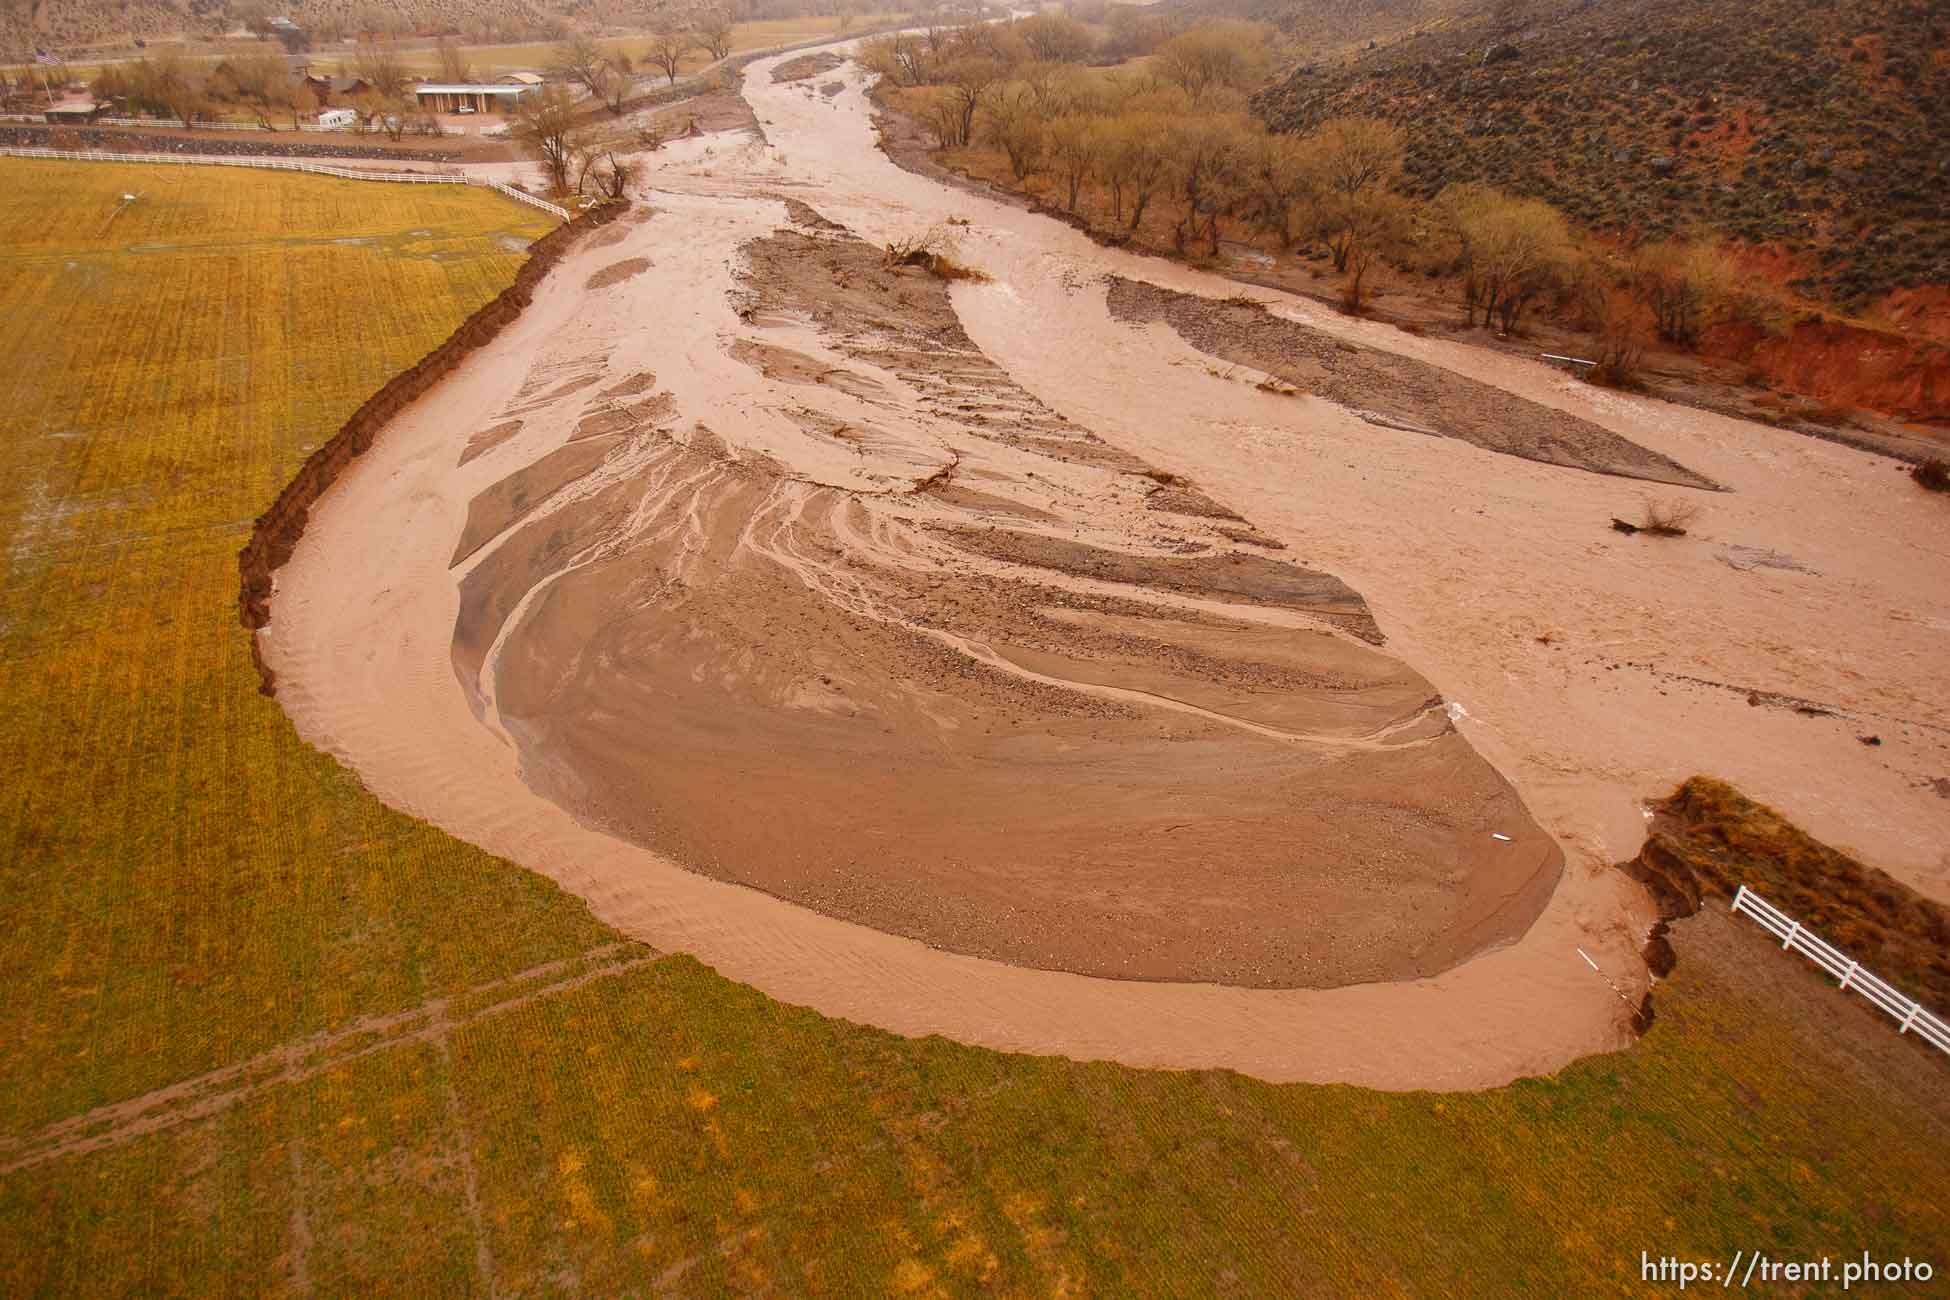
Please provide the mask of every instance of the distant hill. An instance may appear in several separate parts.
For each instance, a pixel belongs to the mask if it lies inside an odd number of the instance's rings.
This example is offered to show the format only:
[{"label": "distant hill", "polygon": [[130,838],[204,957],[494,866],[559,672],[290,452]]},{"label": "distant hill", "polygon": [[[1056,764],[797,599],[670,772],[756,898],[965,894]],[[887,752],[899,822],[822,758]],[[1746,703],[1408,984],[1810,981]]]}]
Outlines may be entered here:
[{"label": "distant hill", "polygon": [[332,39],[369,28],[398,34],[462,32],[477,40],[528,38],[558,27],[565,17],[603,17],[594,0],[389,0],[384,4],[369,0],[0,0],[0,60],[18,56],[20,49],[42,47],[72,53],[106,45],[120,45],[136,39],[210,38],[239,28],[249,10],[289,16],[303,29]]},{"label": "distant hill", "polygon": [[1362,48],[1370,41],[1389,42],[1415,31],[1435,28],[1456,20],[1473,24],[1490,0],[1193,0],[1172,7],[1195,16],[1209,15],[1244,18],[1266,23],[1280,30],[1295,51],[1310,56],[1333,55]]},{"label": "distant hill", "polygon": [[1797,288],[1856,308],[1902,286],[1950,282],[1950,8],[1935,0],[1585,0],[1568,5],[1506,0],[1470,13],[1432,0],[1355,0],[1355,4],[1247,0],[1291,32],[1342,28],[1366,9],[1398,28],[1419,21],[1421,29],[1287,75],[1256,97],[1255,107],[1278,128],[1302,129],[1338,113],[1390,117],[1408,129],[1410,183],[1427,194],[1452,181],[1477,180],[1546,199],[1590,227],[1649,235],[1705,230],[1779,251]]},{"label": "distant hill", "polygon": [[0,58],[17,58],[22,52],[42,48],[60,50],[140,38],[198,37],[216,35],[229,26],[224,0],[0,0]]}]

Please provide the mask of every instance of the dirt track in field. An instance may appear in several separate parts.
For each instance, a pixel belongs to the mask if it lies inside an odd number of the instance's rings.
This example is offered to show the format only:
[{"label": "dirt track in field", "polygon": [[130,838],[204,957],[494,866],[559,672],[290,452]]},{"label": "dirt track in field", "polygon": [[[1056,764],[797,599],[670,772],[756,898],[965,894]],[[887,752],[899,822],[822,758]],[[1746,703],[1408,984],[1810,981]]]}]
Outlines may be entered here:
[{"label": "dirt track in field", "polygon": [[[347,761],[388,801],[563,881],[624,931],[828,1014],[1008,1048],[1398,1087],[1488,1085],[1625,1041],[1621,998],[1576,955],[1581,947],[1630,995],[1649,908],[1606,864],[1635,851],[1638,798],[1696,767],[1719,772],[1940,893],[1942,813],[1913,790],[1946,755],[1933,704],[1886,671],[1827,672],[1784,633],[1823,634],[1849,602],[1907,600],[1921,621],[1884,630],[1872,653],[1885,668],[1933,653],[1929,543],[1859,558],[1793,529],[1849,510],[1868,480],[1842,448],[1751,448],[1749,427],[1568,387],[1546,371],[1458,348],[1372,333],[1283,302],[1214,336],[1220,283],[1099,248],[1054,222],[945,191],[874,154],[856,73],[835,96],[755,63],[744,90],[770,140],[703,136],[652,154],[655,221],[618,223],[566,260],[519,322],[390,427],[319,508],[278,592],[265,648],[300,731]],[[1733,528],[1661,552],[1609,535],[1603,522],[1650,489],[1616,474],[1737,489],[1700,497]],[[964,259],[992,278],[955,285],[884,265],[877,244],[954,218]],[[1372,354],[1290,397],[1282,321]],[[1834,703],[1822,721],[1675,684],[1674,672]],[[1720,558],[1737,547],[1792,548],[1807,564],[1761,575]],[[1873,772],[1846,729],[1863,715],[1888,719]],[[1806,489],[1792,515],[1759,466]]]}]

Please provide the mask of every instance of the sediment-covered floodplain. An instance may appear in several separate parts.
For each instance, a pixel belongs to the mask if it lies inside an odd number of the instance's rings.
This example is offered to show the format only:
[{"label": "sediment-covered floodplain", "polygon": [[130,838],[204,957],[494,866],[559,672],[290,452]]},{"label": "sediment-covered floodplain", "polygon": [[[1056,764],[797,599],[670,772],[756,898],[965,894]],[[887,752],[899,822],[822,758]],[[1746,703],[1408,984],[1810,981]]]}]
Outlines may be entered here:
[{"label": "sediment-covered floodplain", "polygon": [[[834,96],[773,79],[759,62],[744,83],[767,139],[704,137],[661,150],[637,209],[570,252],[519,320],[392,424],[319,506],[275,597],[265,652],[300,731],[344,758],[385,799],[566,883],[623,929],[825,1013],[1007,1048],[1395,1086],[1488,1084],[1623,1042],[1649,909],[1606,861],[1630,856],[1636,796],[1658,788],[1659,758],[1592,691],[1693,699],[1674,750],[1695,739],[1781,777],[1821,765],[1835,728],[1744,701],[1738,683],[1828,691],[1766,645],[1703,623],[1643,667],[1630,640],[1594,635],[1638,617],[1650,643],[1669,619],[1633,594],[1705,559],[1714,588],[1679,599],[1779,619],[1743,554],[1780,538],[1779,499],[1741,500],[1752,458],[1730,421],[1698,416],[1705,437],[1649,404],[1579,391],[1542,369],[1328,319],[1293,304],[1229,307],[1215,278],[1096,247],[1065,226],[903,174],[874,150],[857,74]],[[1648,491],[1698,493],[1736,525],[1677,558],[1619,549],[1604,517]],[[886,258],[882,245],[938,227],[977,278],[948,280]],[[1943,741],[1912,703],[1856,697],[1914,721],[1911,763],[1936,761]],[[1884,778],[1866,787],[1885,807],[1915,802]],[[1932,869],[1898,831],[1894,861]],[[1752,726],[1715,734],[1736,704]]]}]

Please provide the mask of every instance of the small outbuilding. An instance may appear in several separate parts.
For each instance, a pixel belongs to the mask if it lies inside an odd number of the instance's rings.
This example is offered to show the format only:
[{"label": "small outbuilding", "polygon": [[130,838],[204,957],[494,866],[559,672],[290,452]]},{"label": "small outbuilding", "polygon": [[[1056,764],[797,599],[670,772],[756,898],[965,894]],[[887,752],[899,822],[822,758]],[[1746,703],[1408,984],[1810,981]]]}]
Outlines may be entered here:
[{"label": "small outbuilding", "polygon": [[523,96],[534,92],[538,87],[523,83],[430,83],[417,86],[415,93],[420,109],[434,112],[497,112],[505,114],[513,112]]},{"label": "small outbuilding", "polygon": [[326,76],[308,75],[304,82],[312,91],[320,107],[348,100],[363,94],[370,89],[369,84],[362,78],[355,76]]},{"label": "small outbuilding", "polygon": [[91,100],[70,100],[45,108],[44,113],[45,120],[50,124],[73,125],[91,123],[104,113],[106,107]]}]

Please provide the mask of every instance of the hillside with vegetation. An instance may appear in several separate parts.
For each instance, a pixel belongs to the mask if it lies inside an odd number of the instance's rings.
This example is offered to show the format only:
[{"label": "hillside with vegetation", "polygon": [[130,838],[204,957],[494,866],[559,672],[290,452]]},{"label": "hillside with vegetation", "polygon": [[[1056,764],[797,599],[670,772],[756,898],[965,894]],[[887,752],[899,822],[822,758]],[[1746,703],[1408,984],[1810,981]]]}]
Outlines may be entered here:
[{"label": "hillside with vegetation", "polygon": [[[1329,297],[1345,310],[1366,315],[1379,294],[1390,322],[1583,357],[1590,378],[1813,433],[1864,442],[1913,460],[1939,449],[1896,426],[1950,422],[1950,249],[1927,172],[1945,166],[1935,122],[1905,125],[1907,150],[1817,150],[1725,96],[1706,96],[1720,107],[1641,121],[1617,109],[1575,107],[1568,87],[1527,86],[1547,24],[1505,2],[1489,18],[1432,7],[1398,49],[1448,42],[1470,94],[1389,95],[1380,51],[1331,45],[1347,14],[1308,28],[1288,12],[1285,25],[1128,6],[1075,20],[1058,15],[884,38],[863,47],[894,156],[1024,197],[1107,241],[1198,261],[1264,286]],[[1575,150],[1531,139],[1510,123],[1591,116],[1618,128],[1561,127]],[[1493,82],[1511,103],[1468,119],[1470,97]],[[1623,179],[1633,167],[1657,184]]]},{"label": "hillside with vegetation", "polygon": [[1290,0],[1192,0],[1187,16],[1234,18],[1259,22],[1277,31],[1291,54],[1303,59],[1344,58],[1367,47],[1370,42],[1379,45],[1412,33],[1467,20],[1483,8],[1483,0],[1310,0],[1305,4]]},{"label": "hillside with vegetation", "polygon": [[471,45],[557,40],[573,30],[679,30],[694,26],[707,11],[739,24],[814,18],[868,18],[870,3],[817,3],[813,0],[723,0],[719,3],[690,3],[686,0],[511,0],[398,0],[384,4],[367,0],[81,0],[0,0],[0,73],[42,49],[73,60],[98,52],[126,50],[167,41],[205,41],[250,30],[273,34],[268,18],[288,17],[296,27],[284,33],[294,45],[312,47],[365,36],[399,39],[454,36]]},{"label": "hillside with vegetation", "polygon": [[[1691,0],[1582,0],[1571,5],[1507,3],[1359,51],[1339,64],[1306,61],[1257,95],[1253,107],[1277,129],[1301,131],[1351,113],[1388,119],[1405,128],[1405,186],[1428,196],[1455,182],[1481,182],[1544,200],[1587,227],[1633,239],[1708,234],[1767,249],[1779,276],[1800,291],[1859,311],[1901,289],[1950,281],[1950,229],[1943,200],[1950,187],[1950,12],[1926,0],[1764,0],[1740,6]],[[1282,25],[1304,31],[1314,22],[1313,5],[1283,6]]]},{"label": "hillside with vegetation", "polygon": [[455,32],[477,40],[511,40],[556,34],[576,7],[574,0],[511,0],[492,6],[475,5],[468,0],[416,0],[400,5],[379,6],[360,0],[300,0],[273,6],[258,0],[0,0],[0,57],[16,59],[24,48],[72,53],[96,47],[127,45],[135,41],[209,38],[241,30],[267,15],[287,16],[313,37],[332,41],[360,31],[397,35],[418,32]]}]

